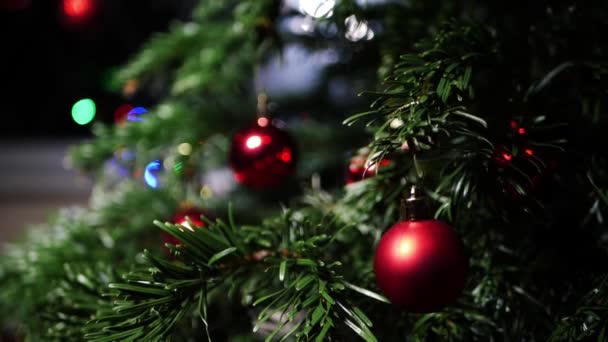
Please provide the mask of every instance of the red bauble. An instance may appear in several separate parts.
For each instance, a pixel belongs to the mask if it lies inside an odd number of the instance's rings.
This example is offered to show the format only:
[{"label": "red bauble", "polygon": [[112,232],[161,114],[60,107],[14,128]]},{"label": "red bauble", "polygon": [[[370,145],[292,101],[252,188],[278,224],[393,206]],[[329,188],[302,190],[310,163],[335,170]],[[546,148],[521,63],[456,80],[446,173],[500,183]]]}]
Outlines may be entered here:
[{"label": "red bauble", "polygon": [[294,141],[289,134],[273,125],[268,118],[260,117],[255,124],[236,133],[233,138],[229,159],[236,181],[244,185],[256,188],[276,187],[280,185],[296,171],[297,151]]},{"label": "red bauble", "polygon": [[350,163],[348,168],[348,172],[346,182],[348,184],[352,184],[367,178],[373,177],[378,171],[380,169],[391,164],[390,160],[386,159],[373,163],[368,163],[368,158],[370,153],[370,149],[367,146],[358,150],[355,156],[351,158]]},{"label": "red bauble", "polygon": [[[195,208],[189,208],[181,211],[173,217],[172,221],[174,224],[178,224],[192,230],[197,227],[204,227],[205,225],[204,221],[200,217],[205,215],[203,212]],[[163,243],[168,243],[176,246],[182,244],[179,240],[171,234],[164,232],[162,237]],[[196,226],[192,227],[188,221],[188,219]]]},{"label": "red bauble", "polygon": [[365,166],[365,159],[361,161],[360,157],[356,157],[352,159],[349,165],[348,173],[346,181],[347,184],[351,184],[374,176],[379,169],[386,166],[390,165],[391,161],[386,159],[379,162],[378,163]]},{"label": "red bauble", "polygon": [[468,266],[468,261],[461,242],[456,234],[450,226],[438,220],[420,220],[418,221],[401,221],[389,229],[382,237],[376,249],[374,261],[374,270],[379,287],[392,303],[412,312],[420,313],[437,311],[448,305],[453,304],[464,288]]}]

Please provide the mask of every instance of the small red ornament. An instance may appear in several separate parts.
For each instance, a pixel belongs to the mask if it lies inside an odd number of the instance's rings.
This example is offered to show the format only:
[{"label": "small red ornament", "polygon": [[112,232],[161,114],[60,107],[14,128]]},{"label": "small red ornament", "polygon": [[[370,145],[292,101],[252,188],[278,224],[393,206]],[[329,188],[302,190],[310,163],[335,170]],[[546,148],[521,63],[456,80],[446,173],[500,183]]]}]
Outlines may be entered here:
[{"label": "small red ornament", "polygon": [[379,162],[375,163],[369,163],[367,162],[370,150],[367,148],[363,148],[356,152],[358,153],[351,160],[349,165],[346,183],[349,184],[355,183],[364,179],[370,178],[374,176],[377,172],[380,169],[391,164],[391,161],[387,159],[384,159]]},{"label": "small red ornament", "polygon": [[454,303],[464,288],[468,267],[468,263],[463,246],[457,235],[449,225],[440,221],[431,219],[420,219],[420,199],[416,198],[414,193],[406,202],[408,210],[405,219],[399,222],[389,229],[382,237],[376,249],[374,260],[374,270],[378,286],[392,303],[410,311],[418,313],[432,312]]},{"label": "small red ornament", "polygon": [[[205,215],[203,212],[195,208],[191,207],[187,207],[183,209],[173,217],[172,221],[174,224],[178,224],[188,229],[192,230],[196,227],[204,227],[205,225],[204,221],[200,218]],[[162,237],[163,243],[168,243],[177,246],[182,244],[176,237],[164,231]],[[192,227],[188,219],[193,223],[195,227]],[[168,248],[165,252],[169,253]]]},{"label": "small red ornament", "polygon": [[129,113],[135,108],[132,105],[128,104],[121,104],[114,112],[114,120],[117,125],[123,125],[127,121]]},{"label": "small red ornament", "polygon": [[295,172],[298,154],[295,143],[288,133],[273,125],[267,117],[259,117],[255,124],[236,133],[233,138],[229,158],[235,179],[238,183],[255,188],[277,187],[281,184]]}]

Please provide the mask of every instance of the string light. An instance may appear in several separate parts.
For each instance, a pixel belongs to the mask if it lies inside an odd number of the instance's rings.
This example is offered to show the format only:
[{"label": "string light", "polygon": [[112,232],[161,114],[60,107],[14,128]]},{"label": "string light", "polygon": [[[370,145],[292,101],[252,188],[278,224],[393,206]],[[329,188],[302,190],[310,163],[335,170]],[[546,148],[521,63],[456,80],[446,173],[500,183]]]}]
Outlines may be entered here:
[{"label": "string light", "polygon": [[127,120],[130,121],[143,121],[143,119],[140,115],[147,113],[148,111],[146,108],[142,107],[135,107],[129,111],[127,116]]},{"label": "string light", "polygon": [[159,184],[158,176],[158,172],[160,171],[162,167],[161,162],[160,160],[156,160],[151,162],[146,166],[144,174],[144,179],[147,185],[152,188],[157,188]]},{"label": "string light", "polygon": [[95,102],[91,99],[82,99],[76,102],[73,106],[71,111],[72,117],[75,122],[80,125],[85,125],[89,123],[94,119],[96,112],[96,107]]}]

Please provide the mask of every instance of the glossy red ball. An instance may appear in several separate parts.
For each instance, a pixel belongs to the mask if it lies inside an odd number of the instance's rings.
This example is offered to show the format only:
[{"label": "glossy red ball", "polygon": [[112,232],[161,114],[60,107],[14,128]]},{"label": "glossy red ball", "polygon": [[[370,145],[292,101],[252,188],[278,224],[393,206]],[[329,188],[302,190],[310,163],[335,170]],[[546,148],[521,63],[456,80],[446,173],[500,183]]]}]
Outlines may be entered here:
[{"label": "glossy red ball", "polygon": [[241,184],[255,188],[261,188],[278,187],[295,172],[298,154],[295,143],[289,134],[275,126],[266,118],[259,118],[255,124],[236,133],[233,138],[229,157],[229,161],[236,181]]},{"label": "glossy red ball", "polygon": [[420,313],[437,311],[455,302],[464,288],[468,266],[468,260],[465,254],[463,246],[457,235],[449,225],[437,220],[421,220],[419,221],[401,221],[389,229],[382,237],[376,249],[374,260],[374,270],[378,286],[392,303],[412,312]]},{"label": "glossy red ball", "polygon": [[[184,210],[178,213],[173,217],[172,222],[175,224],[179,224],[191,230],[197,227],[204,227],[205,225],[204,221],[200,217],[205,215],[203,212],[195,208],[189,208],[191,209]],[[176,246],[182,244],[176,237],[164,231],[162,237],[163,243],[168,243]],[[194,224],[193,228],[188,220],[188,218]]]},{"label": "glossy red ball", "polygon": [[350,184],[358,182],[364,179],[370,178],[374,176],[378,171],[378,170],[391,164],[391,160],[383,160],[377,163],[366,166],[365,163],[365,159],[358,157],[354,157],[351,161],[349,165],[347,177],[346,184]]}]

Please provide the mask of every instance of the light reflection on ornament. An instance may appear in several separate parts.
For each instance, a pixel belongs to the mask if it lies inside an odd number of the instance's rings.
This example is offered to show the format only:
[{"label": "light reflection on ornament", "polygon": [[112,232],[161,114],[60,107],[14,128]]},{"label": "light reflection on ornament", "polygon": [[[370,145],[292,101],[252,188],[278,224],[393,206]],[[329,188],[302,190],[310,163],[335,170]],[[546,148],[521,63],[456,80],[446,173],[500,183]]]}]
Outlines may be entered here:
[{"label": "light reflection on ornament", "polygon": [[403,258],[407,257],[412,254],[412,253],[414,249],[414,243],[411,239],[405,238],[404,238],[397,244],[396,245],[397,249],[395,255],[401,257],[399,258]]},{"label": "light reflection on ornament", "polygon": [[301,13],[315,18],[330,18],[333,14],[333,9],[336,3],[335,0],[299,0],[299,9]]},{"label": "light reflection on ornament", "polygon": [[533,156],[534,153],[532,149],[525,149],[525,151],[526,155],[531,156]]},{"label": "light reflection on ornament", "polygon": [[369,40],[373,39],[375,35],[373,31],[369,26],[367,20],[358,20],[354,14],[345,19],[346,30],[345,37],[349,40],[355,42],[365,39],[365,40]]},{"label": "light reflection on ornament", "polygon": [[503,159],[507,161],[511,161],[512,157],[512,155],[508,153],[504,152],[506,153],[502,153],[502,155]]},{"label": "light reflection on ornament", "polygon": [[146,108],[142,107],[134,107],[134,108],[130,110],[127,116],[127,120],[130,121],[143,121],[143,118],[139,116],[148,112],[148,110]]},{"label": "light reflection on ornament", "polygon": [[160,160],[156,160],[151,162],[146,166],[144,174],[144,179],[147,185],[152,188],[157,188],[159,184],[158,176],[158,172],[161,170],[162,166]]},{"label": "light reflection on ornament", "polygon": [[[190,230],[190,231],[194,231],[193,227],[189,223],[187,218],[184,218],[184,219],[176,223],[178,224]],[[193,219],[191,218],[190,218],[191,220]]]},{"label": "light reflection on ornament", "polygon": [[248,138],[247,137],[246,144],[247,148],[253,150],[259,148],[262,144],[262,138],[258,135],[253,135]]}]

